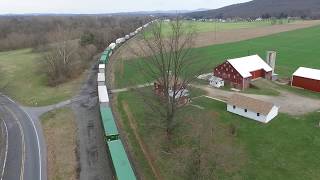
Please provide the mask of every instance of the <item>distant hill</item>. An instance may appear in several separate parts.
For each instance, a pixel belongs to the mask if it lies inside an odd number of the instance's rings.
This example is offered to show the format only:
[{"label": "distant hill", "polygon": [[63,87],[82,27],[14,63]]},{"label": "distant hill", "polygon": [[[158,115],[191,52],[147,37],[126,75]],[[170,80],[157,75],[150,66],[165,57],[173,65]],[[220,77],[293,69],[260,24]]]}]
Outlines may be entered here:
[{"label": "distant hill", "polygon": [[273,17],[282,16],[307,17],[314,18],[320,18],[320,0],[254,0],[249,2],[227,6],[219,9],[197,12],[187,13],[186,16],[194,18],[231,18],[235,17],[250,18],[250,17],[254,18],[264,16],[275,16]]}]

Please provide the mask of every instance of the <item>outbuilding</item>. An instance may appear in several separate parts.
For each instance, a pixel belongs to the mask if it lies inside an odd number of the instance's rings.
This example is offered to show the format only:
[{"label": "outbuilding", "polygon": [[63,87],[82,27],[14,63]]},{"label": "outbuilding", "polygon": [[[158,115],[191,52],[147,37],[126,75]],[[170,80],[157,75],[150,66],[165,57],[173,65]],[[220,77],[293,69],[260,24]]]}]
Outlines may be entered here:
[{"label": "outbuilding", "polygon": [[227,111],[244,117],[258,121],[263,123],[267,123],[269,122],[278,115],[279,107],[278,107],[272,103],[259,100],[237,94],[233,94],[227,103]]},{"label": "outbuilding", "polygon": [[230,84],[231,86],[242,90],[247,88],[251,86],[250,85],[251,81],[260,78],[264,78],[270,80],[272,79],[272,68],[261,58],[257,55],[251,55],[253,56],[248,56],[240,58],[232,59],[228,60],[221,64],[216,67],[213,72],[214,76],[222,78],[225,82]]},{"label": "outbuilding", "polygon": [[212,76],[213,77],[209,78],[209,82],[210,86],[212,86],[218,88],[225,86],[224,85],[224,80],[223,79],[218,77]]},{"label": "outbuilding", "polygon": [[303,67],[299,67],[294,73],[292,77],[291,84],[291,85],[295,87],[299,87],[305,89],[317,92],[320,92],[320,71],[319,69],[315,69]]}]

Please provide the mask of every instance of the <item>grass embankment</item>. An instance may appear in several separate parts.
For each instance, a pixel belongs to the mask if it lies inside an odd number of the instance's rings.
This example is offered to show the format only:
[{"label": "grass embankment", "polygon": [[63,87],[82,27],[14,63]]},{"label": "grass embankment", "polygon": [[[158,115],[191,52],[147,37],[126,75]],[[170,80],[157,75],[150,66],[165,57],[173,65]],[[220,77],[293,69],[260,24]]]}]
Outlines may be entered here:
[{"label": "grass embankment", "polygon": [[[320,52],[318,49],[318,42],[320,42],[320,26],[310,28],[281,33],[269,36],[238,42],[192,49],[192,53],[190,56],[195,63],[190,70],[190,72],[196,72],[201,69],[204,73],[212,71],[214,67],[223,62],[227,59],[245,56],[254,54],[258,54],[264,59],[266,55],[266,51],[271,50],[275,50],[277,53],[277,59],[275,72],[279,74],[280,78],[286,78],[291,77],[292,73],[299,67],[302,66],[320,69]],[[123,70],[120,71],[120,68],[116,68],[116,83],[117,87],[124,87],[135,84],[142,84],[151,80],[147,77],[142,75],[139,70],[143,66],[143,62],[139,59],[135,59],[130,61],[124,61]],[[299,92],[296,90],[291,90],[294,92]],[[293,88],[286,88],[290,90]],[[312,92],[307,94],[313,94]]]},{"label": "grass embankment", "polygon": [[33,106],[40,106],[52,104],[65,100],[72,97],[75,91],[80,85],[82,77],[63,84],[56,87],[51,87],[47,86],[47,82],[46,75],[41,72],[40,68],[41,58],[41,54],[33,52],[32,53],[32,49],[24,49],[20,50],[10,51],[4,52],[0,52],[0,65],[1,71],[0,84],[2,85],[6,84],[8,86],[2,91],[11,97],[24,105]]},{"label": "grass embankment", "polygon": [[78,179],[77,170],[76,147],[76,124],[74,114],[70,108],[65,108],[50,112],[42,116],[41,119],[42,126],[44,130],[44,133],[47,146],[48,174],[48,179],[57,180],[64,179],[73,180]]},{"label": "grass embankment", "polygon": [[192,104],[197,106],[186,106],[177,116],[179,125],[174,134],[173,139],[170,145],[171,149],[170,153],[165,152],[166,143],[165,138],[164,129],[159,128],[159,119],[133,92],[119,93],[118,100],[118,104],[122,118],[122,122],[125,126],[126,130],[129,134],[130,143],[134,151],[134,157],[138,164],[142,165],[143,174],[145,174],[147,179],[153,179],[152,174],[144,157],[132,134],[127,122],[127,115],[123,109],[122,105],[125,101],[129,106],[130,110],[136,123],[139,134],[154,158],[158,169],[160,169],[161,174],[164,179],[251,179],[259,180],[276,179],[319,179],[318,168],[320,164],[320,156],[317,152],[320,147],[320,132],[318,126],[320,113],[317,112],[295,118],[285,114],[281,114],[275,119],[268,124],[263,124],[226,112],[226,104],[202,97],[194,99]]}]

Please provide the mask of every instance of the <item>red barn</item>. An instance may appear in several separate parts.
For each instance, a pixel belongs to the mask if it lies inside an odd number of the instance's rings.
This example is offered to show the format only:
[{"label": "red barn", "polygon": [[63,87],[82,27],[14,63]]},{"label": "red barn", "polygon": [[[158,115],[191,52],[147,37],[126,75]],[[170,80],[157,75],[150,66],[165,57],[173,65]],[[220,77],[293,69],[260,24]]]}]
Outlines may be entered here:
[{"label": "red barn", "polygon": [[239,89],[244,89],[249,87],[250,85],[251,80],[253,80],[259,78],[265,78],[271,80],[272,76],[272,68],[262,59],[257,55],[251,55],[253,56],[249,56],[235,59],[231,59],[218,66],[214,69],[214,75],[221,78],[227,83],[228,83],[232,86]]},{"label": "red barn", "polygon": [[307,68],[303,67],[299,67],[295,72],[292,77],[291,85],[293,86],[302,88],[317,92],[320,92],[320,70],[316,69]]}]

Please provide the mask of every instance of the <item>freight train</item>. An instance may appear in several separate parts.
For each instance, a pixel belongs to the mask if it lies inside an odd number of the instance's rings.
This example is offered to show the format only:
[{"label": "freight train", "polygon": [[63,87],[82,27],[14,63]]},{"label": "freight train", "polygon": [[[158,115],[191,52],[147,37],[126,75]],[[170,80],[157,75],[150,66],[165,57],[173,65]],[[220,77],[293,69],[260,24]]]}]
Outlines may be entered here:
[{"label": "freight train", "polygon": [[112,162],[115,175],[115,179],[120,180],[135,180],[137,179],[133,170],[122,142],[120,136],[113,114],[111,108],[107,85],[106,80],[107,65],[113,52],[118,47],[127,40],[131,38],[148,26],[152,22],[148,23],[141,27],[137,28],[137,30],[124,37],[116,39],[116,43],[111,43],[105,50],[102,54],[99,60],[99,71],[97,76],[98,92],[101,120],[102,126],[104,129],[105,142],[107,146],[109,152],[110,158]]}]

